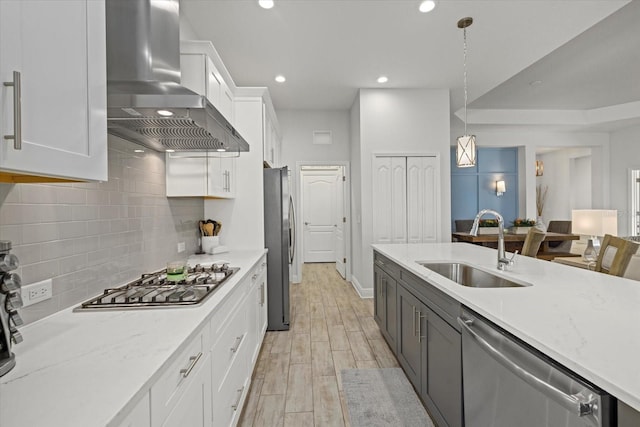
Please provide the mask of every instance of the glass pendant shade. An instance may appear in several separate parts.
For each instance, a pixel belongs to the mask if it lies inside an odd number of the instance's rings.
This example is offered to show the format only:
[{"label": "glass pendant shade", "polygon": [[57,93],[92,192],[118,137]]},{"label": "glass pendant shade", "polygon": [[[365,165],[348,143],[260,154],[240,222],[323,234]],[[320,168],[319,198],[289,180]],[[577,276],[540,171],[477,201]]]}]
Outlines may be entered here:
[{"label": "glass pendant shade", "polygon": [[457,138],[456,161],[457,167],[474,167],[476,164],[476,152],[475,135],[465,135]]}]

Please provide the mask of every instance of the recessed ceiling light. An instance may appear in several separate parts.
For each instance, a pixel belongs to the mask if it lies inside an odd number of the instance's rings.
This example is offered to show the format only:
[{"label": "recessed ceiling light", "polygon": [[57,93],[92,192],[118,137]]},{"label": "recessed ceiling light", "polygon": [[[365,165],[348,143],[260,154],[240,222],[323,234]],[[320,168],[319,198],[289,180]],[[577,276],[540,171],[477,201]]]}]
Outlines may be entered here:
[{"label": "recessed ceiling light", "polygon": [[173,149],[166,149],[165,151],[169,153],[172,153],[176,151]]},{"label": "recessed ceiling light", "polygon": [[275,77],[275,81],[279,83],[283,83],[287,80],[286,79],[283,75],[278,75]]},{"label": "recessed ceiling light", "polygon": [[258,3],[261,7],[265,9],[269,9],[273,8],[274,4],[274,1],[272,0],[259,0]]},{"label": "recessed ceiling light", "polygon": [[433,0],[425,0],[420,3],[419,7],[419,11],[423,13],[427,13],[431,11],[435,8],[436,4],[437,3]]},{"label": "recessed ceiling light", "polygon": [[134,152],[137,153],[144,153],[144,150],[140,149],[135,149]]},{"label": "recessed ceiling light", "polygon": [[162,116],[168,117],[173,115],[174,113],[168,110],[157,110],[157,114],[161,115]]},{"label": "recessed ceiling light", "polygon": [[534,80],[529,83],[530,86],[533,87],[540,86],[538,85],[542,84],[542,82],[541,80]]},{"label": "recessed ceiling light", "polygon": [[379,78],[378,76],[377,82],[380,83],[384,83],[388,82],[388,77],[384,76],[380,76]]}]

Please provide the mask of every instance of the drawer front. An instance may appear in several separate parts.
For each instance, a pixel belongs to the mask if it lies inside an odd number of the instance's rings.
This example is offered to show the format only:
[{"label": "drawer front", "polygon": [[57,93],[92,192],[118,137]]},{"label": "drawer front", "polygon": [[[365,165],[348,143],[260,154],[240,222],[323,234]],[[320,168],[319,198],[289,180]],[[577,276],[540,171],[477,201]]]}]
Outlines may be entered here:
[{"label": "drawer front", "polygon": [[384,270],[389,274],[398,280],[400,277],[401,268],[395,263],[386,257],[374,251],[374,263]]},{"label": "drawer front", "polygon": [[[222,382],[213,384],[213,426],[218,427],[234,425],[239,418],[244,400],[248,392],[250,377],[250,373],[247,367],[248,347],[245,343],[241,343],[237,355],[229,368],[228,374],[225,377]],[[219,364],[217,360],[213,359],[213,369]]]},{"label": "drawer front", "polygon": [[216,309],[210,321],[211,343],[215,343],[222,331],[231,320],[231,318],[236,312],[240,303],[242,303],[249,289],[249,285],[251,282],[251,274],[247,274],[240,282],[236,284],[234,289],[224,302],[221,303]]},{"label": "drawer front", "polygon": [[457,318],[461,313],[461,304],[455,300],[434,287],[426,281],[402,269],[401,274],[401,279],[408,288],[428,306],[454,328],[459,331],[460,327],[457,322]]},{"label": "drawer front", "polygon": [[220,331],[219,335],[215,337],[211,350],[213,363],[213,381],[214,387],[223,382],[229,371],[233,363],[236,363],[241,349],[245,348],[248,340],[248,321],[245,306],[246,302],[246,298],[242,304],[237,305],[225,326]]},{"label": "drawer front", "polygon": [[152,386],[151,391],[152,425],[155,426],[161,425],[190,384],[194,377],[193,373],[197,371],[206,358],[204,343],[204,330],[185,346],[183,350],[164,372],[157,382]]}]

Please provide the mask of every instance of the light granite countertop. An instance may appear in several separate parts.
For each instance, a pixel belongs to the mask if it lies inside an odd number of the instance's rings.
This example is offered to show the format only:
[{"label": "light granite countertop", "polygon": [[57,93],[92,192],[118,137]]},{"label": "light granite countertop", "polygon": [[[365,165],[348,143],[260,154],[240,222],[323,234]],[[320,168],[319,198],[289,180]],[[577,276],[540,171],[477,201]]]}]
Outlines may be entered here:
[{"label": "light granite countertop", "polygon": [[24,338],[23,342],[13,348],[17,362],[16,367],[0,379],[0,426],[13,427],[57,426],[116,426],[132,408],[139,398],[146,394],[165,366],[172,362],[181,348],[206,322],[218,306],[264,254],[266,250],[254,250],[211,255],[191,256],[188,264],[205,263],[215,260],[224,260],[241,269],[199,306],[191,307],[129,310],[73,312],[73,308],[66,309],[20,329]]},{"label": "light granite countertop", "polygon": [[[438,244],[375,244],[373,248],[460,302],[516,336],[540,351],[640,412],[640,369],[638,365],[640,358],[640,282],[532,258],[519,256],[510,271],[502,272],[497,269],[496,250],[465,243],[442,243]],[[462,261],[498,275],[533,285],[521,288],[468,288],[457,284],[420,265],[415,261]]]}]

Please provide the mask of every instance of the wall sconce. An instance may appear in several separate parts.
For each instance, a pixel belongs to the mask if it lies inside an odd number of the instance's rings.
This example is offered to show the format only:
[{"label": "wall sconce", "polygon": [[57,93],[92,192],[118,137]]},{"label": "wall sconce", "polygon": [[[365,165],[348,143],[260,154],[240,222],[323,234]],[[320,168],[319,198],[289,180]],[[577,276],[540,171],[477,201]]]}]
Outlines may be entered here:
[{"label": "wall sconce", "polygon": [[544,168],[543,161],[539,160],[536,160],[535,166],[536,176],[543,176],[543,170]]},{"label": "wall sconce", "polygon": [[496,181],[496,195],[499,197],[503,195],[506,191],[506,185],[504,180],[498,180],[500,181]]}]

